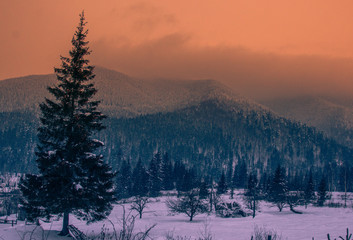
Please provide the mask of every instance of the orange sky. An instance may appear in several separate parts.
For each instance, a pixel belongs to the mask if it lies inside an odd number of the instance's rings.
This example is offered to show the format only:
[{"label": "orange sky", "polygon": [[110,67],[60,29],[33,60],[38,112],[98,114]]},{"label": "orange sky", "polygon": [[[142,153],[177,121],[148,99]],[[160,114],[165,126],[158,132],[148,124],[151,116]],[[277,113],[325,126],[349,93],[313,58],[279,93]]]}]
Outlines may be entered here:
[{"label": "orange sky", "polygon": [[[137,1],[133,0],[62,0],[58,1],[38,0],[9,0],[0,2],[0,79],[31,74],[53,73],[53,67],[59,65],[59,55],[66,55],[70,47],[70,41],[78,21],[78,14],[84,9],[88,24],[90,41],[93,52],[91,59],[93,64],[109,67],[136,76],[156,77],[160,76],[192,78],[222,78],[230,80],[230,74],[239,74],[241,78],[246,73],[232,72],[232,63],[243,63],[241,57],[255,69],[263,69],[268,72],[268,79],[285,77],[283,68],[296,73],[293,62],[301,63],[309,60],[316,72],[323,61],[312,55],[323,57],[327,61],[344,62],[343,68],[339,63],[330,74],[336,75],[345,70],[341,82],[350,82],[353,53],[353,1],[349,0],[334,1],[330,0],[231,0],[180,0],[176,1],[166,0]],[[289,64],[280,69],[275,66],[266,67],[267,58],[273,59],[282,64],[282,58]],[[317,77],[311,70],[302,69],[298,72],[310,71],[304,78]],[[288,60],[286,55],[290,55],[293,59]],[[326,82],[333,81],[326,78]]]}]

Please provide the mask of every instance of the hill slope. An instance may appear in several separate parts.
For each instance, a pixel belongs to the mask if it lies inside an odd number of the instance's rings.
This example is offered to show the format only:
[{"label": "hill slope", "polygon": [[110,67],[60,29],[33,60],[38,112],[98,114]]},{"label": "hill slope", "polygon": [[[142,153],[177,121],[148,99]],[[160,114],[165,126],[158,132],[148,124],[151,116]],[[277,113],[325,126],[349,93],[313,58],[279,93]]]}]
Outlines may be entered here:
[{"label": "hill slope", "polygon": [[[131,78],[121,73],[103,68],[97,67],[95,71],[96,76],[94,80],[95,87],[99,90],[95,98],[102,101],[100,107],[106,114],[112,117],[131,117],[143,114],[170,111],[197,103],[210,98],[217,97],[230,98],[247,103],[244,99],[230,91],[220,83],[213,80],[200,80],[196,81],[178,80],[169,80],[161,79],[149,81]],[[43,101],[44,97],[50,97],[46,88],[55,84],[56,79],[54,74],[50,75],[36,75],[0,81],[0,112],[7,112],[33,110],[37,111],[39,103]]]},{"label": "hill slope", "polygon": [[262,103],[281,116],[301,122],[310,126],[315,127],[323,132],[328,136],[334,139],[340,143],[353,148],[353,100],[345,99],[336,99],[327,97],[307,96],[299,96],[301,97],[275,99],[264,101]]},{"label": "hill slope", "polygon": [[[350,163],[351,150],[326,137],[315,129],[281,117],[261,106],[236,95],[220,84],[211,80],[191,81],[163,80],[145,81],[134,79],[114,71],[98,68],[96,72],[97,76],[95,80],[98,93],[97,98],[102,100],[101,108],[109,117],[105,123],[107,129],[98,136],[107,144],[103,152],[106,159],[116,168],[124,158],[130,159],[133,165],[140,157],[146,164],[156,150],[167,151],[173,159],[187,162],[190,167],[194,166],[197,171],[210,176],[219,176],[221,170],[233,168],[235,164],[242,161],[247,163],[250,169],[257,169],[258,173],[270,172],[280,164],[286,167],[292,176],[299,175],[304,176],[308,169],[313,168],[317,174],[330,171],[332,184],[338,184],[340,167],[344,163]],[[34,154],[38,113],[36,103],[43,101],[43,95],[47,95],[45,88],[55,80],[53,74],[44,76],[33,76],[3,81],[0,87],[0,119],[3,124],[0,128],[0,170],[11,171],[35,171]],[[13,104],[9,99],[14,99]]]}]

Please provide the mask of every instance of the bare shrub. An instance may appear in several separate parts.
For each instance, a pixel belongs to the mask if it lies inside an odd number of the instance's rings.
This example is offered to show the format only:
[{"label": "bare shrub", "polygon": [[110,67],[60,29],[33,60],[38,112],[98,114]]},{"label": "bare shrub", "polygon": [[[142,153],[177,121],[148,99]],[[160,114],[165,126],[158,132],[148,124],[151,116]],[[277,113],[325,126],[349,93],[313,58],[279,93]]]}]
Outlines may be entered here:
[{"label": "bare shrub", "polygon": [[182,236],[178,235],[174,236],[174,230],[172,231],[168,231],[165,237],[165,240],[215,240],[215,239],[211,231],[211,227],[210,223],[207,218],[206,220],[203,224],[203,228],[200,233],[199,236],[199,237],[194,238],[190,236]]},{"label": "bare shrub", "polygon": [[165,237],[165,240],[191,240],[193,239],[189,236],[179,236],[181,235],[174,236],[174,232],[172,231],[168,231]]},{"label": "bare shrub", "polygon": [[[52,227],[52,225],[51,223],[49,231],[44,231],[39,225],[33,226],[35,227],[31,230],[27,230],[23,232],[19,231],[16,228],[16,232],[18,236],[21,240],[47,240],[49,239],[49,235],[51,231]],[[4,239],[0,237],[1,240],[5,240]]]},{"label": "bare shrub", "polygon": [[[351,240],[352,236],[352,235],[353,234],[349,233],[349,229],[347,227],[346,232],[346,236],[342,237],[343,236],[339,236],[339,239],[344,240]],[[328,240],[331,240],[330,235],[331,234],[327,234],[327,236]]]},{"label": "bare shrub", "polygon": [[203,224],[203,228],[201,232],[200,231],[201,238],[200,236],[198,240],[214,240],[215,238],[213,234],[212,233],[211,228],[211,224],[209,220],[207,219],[206,219]]},{"label": "bare shrub", "polygon": [[135,233],[134,230],[135,226],[135,222],[136,216],[132,215],[130,211],[127,215],[124,206],[122,206],[123,208],[123,214],[122,218],[118,223],[121,227],[120,231],[117,231],[115,225],[112,221],[108,219],[108,220],[112,226],[114,232],[110,232],[109,228],[104,225],[103,226],[99,235],[91,237],[92,240],[143,240],[152,239],[149,235],[150,231],[157,225],[155,224],[149,227],[144,231],[139,232]]},{"label": "bare shrub", "polygon": [[278,234],[276,230],[272,229],[267,229],[266,227],[262,226],[263,227],[258,227],[256,224],[254,227],[253,237],[252,235],[251,239],[254,240],[267,240],[269,239],[268,236],[271,236],[271,240],[281,240],[285,239],[281,236],[283,235]]},{"label": "bare shrub", "polygon": [[244,211],[241,207],[240,204],[234,201],[232,202],[225,202],[221,201],[215,206],[216,216],[224,218],[230,218],[245,217],[249,215],[249,214]]}]

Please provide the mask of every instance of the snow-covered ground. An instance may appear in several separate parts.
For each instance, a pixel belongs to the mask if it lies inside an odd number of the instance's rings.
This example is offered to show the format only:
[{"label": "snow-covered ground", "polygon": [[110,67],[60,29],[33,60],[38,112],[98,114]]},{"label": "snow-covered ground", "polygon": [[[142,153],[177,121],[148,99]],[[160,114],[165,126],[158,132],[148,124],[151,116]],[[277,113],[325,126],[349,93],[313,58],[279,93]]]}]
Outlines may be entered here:
[{"label": "snow-covered ground", "polygon": [[[296,208],[304,213],[302,214],[294,214],[287,207],[280,213],[276,207],[272,207],[269,203],[261,202],[261,207],[255,218],[250,217],[240,218],[223,218],[217,217],[213,214],[209,215],[205,214],[199,215],[195,217],[193,222],[189,222],[189,218],[185,215],[171,215],[165,204],[165,200],[169,197],[161,197],[156,199],[152,199],[143,215],[142,219],[136,218],[135,227],[135,231],[143,231],[153,224],[157,225],[149,232],[152,238],[157,240],[164,239],[168,233],[177,236],[190,236],[194,238],[200,237],[205,231],[205,226],[208,225],[208,230],[216,240],[250,240],[252,234],[255,226],[276,230],[278,234],[282,235],[283,239],[294,240],[300,240],[309,239],[322,240],[327,239],[326,234],[330,233],[332,239],[345,235],[347,227],[353,232],[353,209],[351,206],[352,202],[349,200],[349,207],[345,208],[336,208],[320,207],[309,206],[306,210],[304,206]],[[87,235],[99,235],[103,227],[108,233],[113,231],[112,222],[117,230],[121,228],[121,222],[124,205],[127,215],[129,211],[130,204],[127,203],[122,205],[116,205],[109,218],[111,222],[107,220],[88,225],[70,215],[70,223],[74,225]],[[34,226],[25,226],[23,222],[19,222],[19,224],[15,226],[0,224],[0,238],[7,240],[14,240],[21,239],[21,233],[30,232]],[[42,228],[36,229],[35,234],[37,234],[35,239],[40,240],[44,230],[44,234],[49,234],[48,240],[68,239],[56,235],[61,228],[61,220],[50,223],[42,223]],[[237,201],[241,201],[241,196],[236,196]],[[133,215],[138,215],[134,211]]]}]

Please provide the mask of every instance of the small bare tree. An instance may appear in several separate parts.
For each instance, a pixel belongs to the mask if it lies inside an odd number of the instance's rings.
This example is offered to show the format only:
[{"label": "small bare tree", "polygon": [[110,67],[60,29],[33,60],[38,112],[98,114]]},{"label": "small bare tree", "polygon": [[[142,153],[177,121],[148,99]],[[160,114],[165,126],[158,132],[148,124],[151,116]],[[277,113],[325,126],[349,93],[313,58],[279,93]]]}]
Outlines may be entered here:
[{"label": "small bare tree", "polygon": [[[90,240],[145,240],[152,239],[149,235],[151,230],[157,225],[155,224],[154,224],[150,226],[143,231],[137,232],[135,230],[135,222],[136,216],[132,215],[132,213],[130,210],[127,214],[123,205],[122,206],[123,210],[123,214],[116,224],[112,222],[109,218],[106,220],[110,222],[113,231],[110,231],[108,226],[103,225],[101,232],[97,235],[93,236],[95,235],[89,237]],[[118,225],[122,228],[120,230],[116,228],[116,225]]]},{"label": "small bare tree", "polygon": [[149,199],[146,197],[142,197],[138,196],[136,197],[135,197],[132,204],[130,208],[130,210],[134,210],[138,212],[139,213],[139,217],[141,220],[143,212],[146,207],[147,207],[147,203],[149,203]]},{"label": "small bare tree", "polygon": [[290,192],[287,197],[287,202],[290,208],[290,211],[297,214],[302,214],[302,212],[294,209],[294,207],[301,205],[303,205],[305,201],[303,196],[304,194],[299,191],[295,191],[297,192]]},{"label": "small bare tree", "polygon": [[181,198],[173,199],[168,199],[166,202],[167,207],[169,208],[170,212],[175,213],[183,213],[187,215],[190,219],[190,221],[192,221],[194,216],[198,215],[199,214],[207,212],[208,208],[208,206],[199,196],[197,188],[192,190],[186,193],[186,195]]}]

